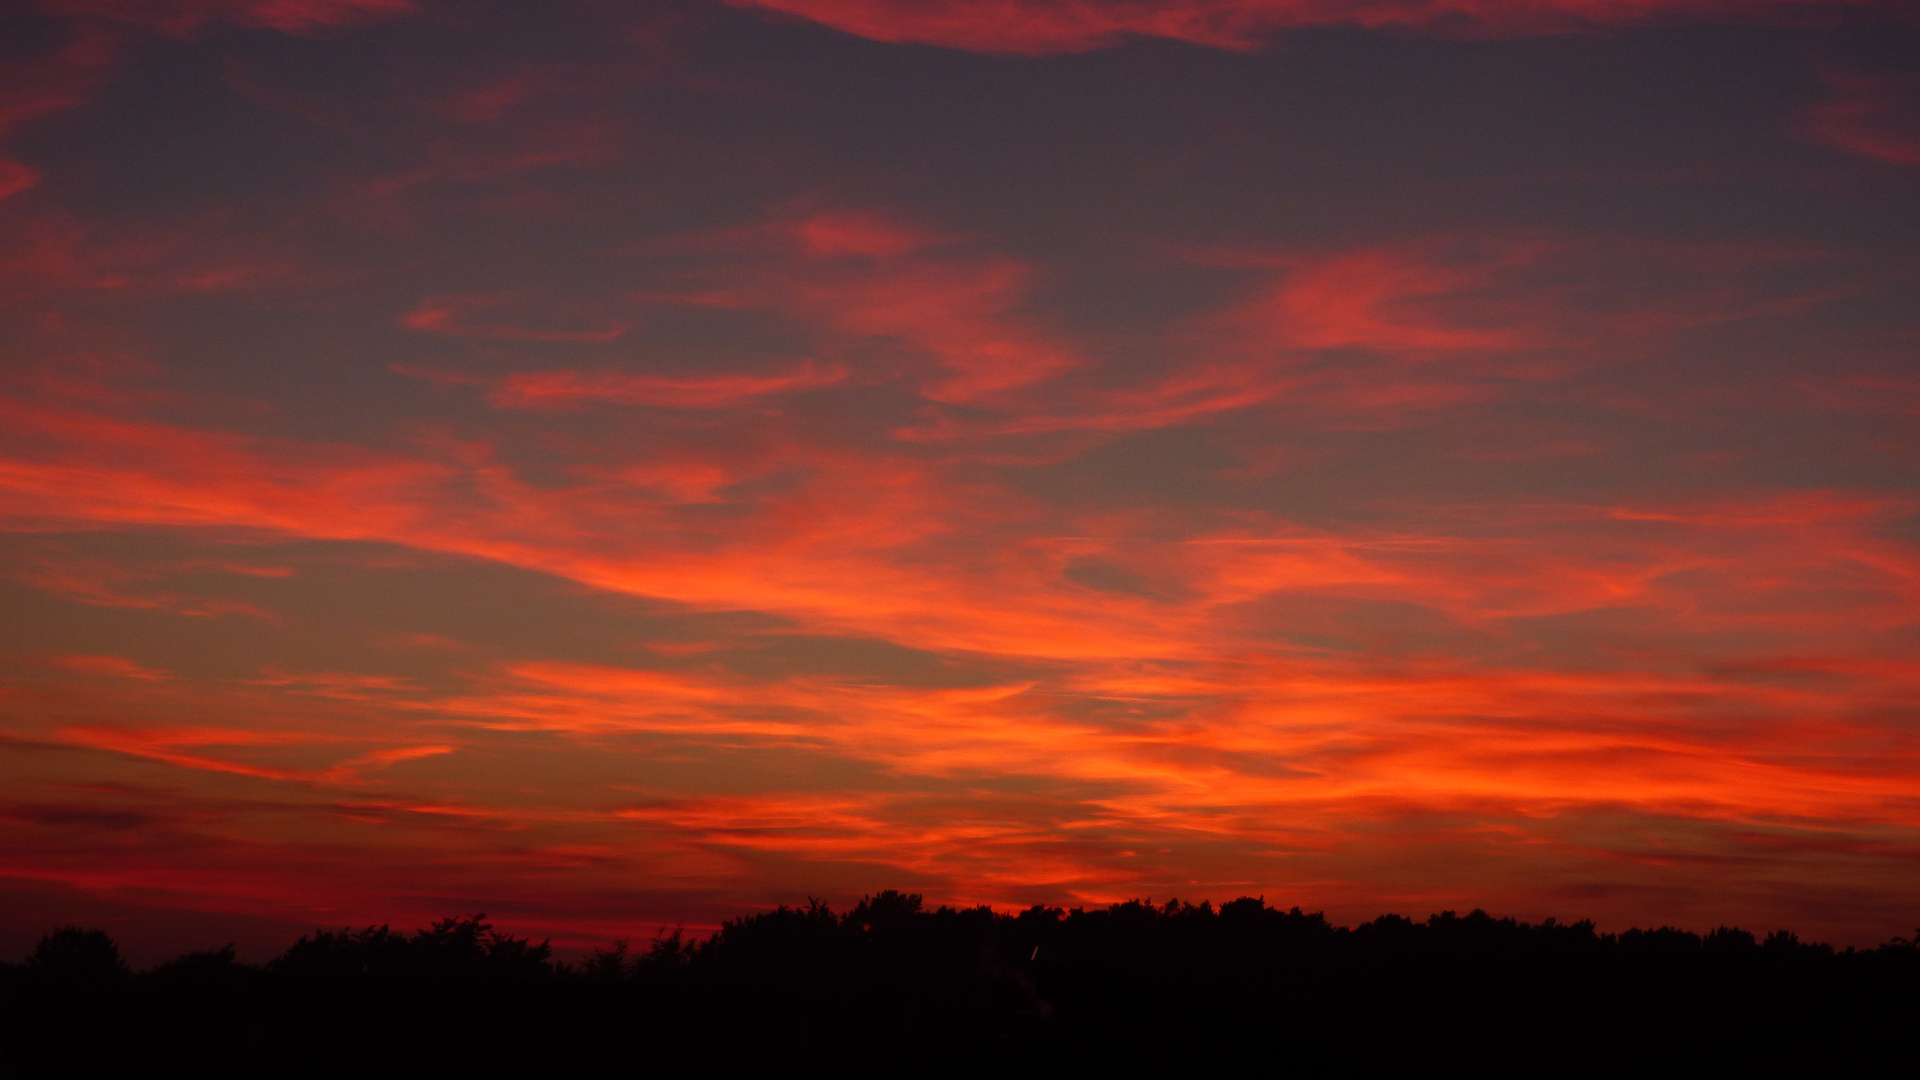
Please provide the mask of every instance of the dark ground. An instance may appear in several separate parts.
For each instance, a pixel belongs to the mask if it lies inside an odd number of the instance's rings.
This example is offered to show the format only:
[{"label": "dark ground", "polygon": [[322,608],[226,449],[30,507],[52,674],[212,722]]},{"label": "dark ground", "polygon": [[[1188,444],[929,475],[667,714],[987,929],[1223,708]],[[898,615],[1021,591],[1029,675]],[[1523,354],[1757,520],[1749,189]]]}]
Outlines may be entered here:
[{"label": "dark ground", "polygon": [[239,965],[229,951],[194,954],[134,975],[106,935],[72,928],[48,935],[24,964],[0,967],[0,1076],[608,1076],[830,1073],[847,1076],[1002,1075],[1364,1075],[1407,1071],[1555,1074],[1862,1070],[1885,1054],[1909,1068],[1920,1004],[1920,951],[1905,938],[1865,952],[1722,928],[1704,936],[1668,929],[1599,935],[1589,923],[1535,925],[1447,912],[1419,923],[1390,915],[1351,929],[1245,898],[1220,907],[1131,903],[1090,911],[923,910],[918,897],[885,892],[838,916],[823,906],[777,910],[732,922],[704,942],[666,935],[635,955],[618,946],[573,965],[552,962],[546,946],[494,932],[481,918],[449,919],[410,936],[381,929],[316,932],[264,966]]}]

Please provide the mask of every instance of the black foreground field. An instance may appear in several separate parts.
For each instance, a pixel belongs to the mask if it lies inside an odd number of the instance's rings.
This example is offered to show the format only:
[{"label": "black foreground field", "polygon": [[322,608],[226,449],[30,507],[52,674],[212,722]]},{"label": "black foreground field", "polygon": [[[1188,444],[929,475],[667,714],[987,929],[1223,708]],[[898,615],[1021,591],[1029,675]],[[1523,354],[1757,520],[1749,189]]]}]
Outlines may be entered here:
[{"label": "black foreground field", "polygon": [[1002,1075],[1328,1076],[1471,1071],[1540,1075],[1862,1069],[1879,1058],[1910,1070],[1920,1014],[1920,951],[1906,938],[1869,950],[1845,950],[1724,928],[1703,936],[1673,929],[1598,935],[1590,923],[1537,924],[1446,912],[1421,923],[1390,915],[1350,929],[1250,898],[1212,905],[1126,903],[1094,911],[924,910],[919,897],[886,891],[839,915],[820,904],[741,918],[702,942],[667,934],[634,953],[619,945],[578,964],[554,963],[546,946],[497,932],[480,917],[448,919],[408,936],[385,928],[315,932],[263,967],[236,963],[230,950],[191,954],[146,972],[130,973],[107,935],[73,928],[48,934],[25,963],[0,967],[0,1076],[620,1076],[832,1073],[853,1076]]}]

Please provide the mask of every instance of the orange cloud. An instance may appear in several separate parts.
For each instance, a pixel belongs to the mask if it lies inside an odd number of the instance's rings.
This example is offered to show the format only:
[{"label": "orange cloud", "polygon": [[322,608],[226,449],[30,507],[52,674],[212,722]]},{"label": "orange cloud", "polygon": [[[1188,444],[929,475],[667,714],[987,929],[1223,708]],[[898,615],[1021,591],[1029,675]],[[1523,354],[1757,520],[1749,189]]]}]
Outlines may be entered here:
[{"label": "orange cloud", "polygon": [[[826,131],[793,91],[810,57],[747,65],[729,49],[740,20],[689,18],[686,40],[653,34],[638,65],[625,27],[576,64],[541,34],[485,54],[410,50],[372,25],[402,5],[204,3],[153,8],[168,71],[226,72],[195,86],[250,122],[206,126],[232,161],[184,157],[191,195],[86,173],[75,147],[144,158],[116,124],[178,106],[143,67],[100,96],[128,25],[83,19],[94,50],[0,68],[0,192],[0,336],[17,361],[0,379],[0,585],[29,617],[8,623],[0,693],[0,874],[201,911],[268,911],[304,924],[433,916],[477,896],[582,940],[779,901],[903,883],[943,900],[1013,904],[1266,892],[1350,918],[1428,902],[1626,921],[1786,917],[1831,882],[1853,899],[1819,918],[1863,936],[1920,889],[1920,744],[1910,735],[1920,563],[1912,537],[1908,267],[1814,213],[1742,231],[1755,206],[1804,204],[1793,167],[1743,175],[1757,200],[1675,224],[1707,188],[1682,160],[1538,177],[1585,129],[1528,130],[1441,179],[1256,177],[1263,139],[1293,154],[1374,107],[1347,97],[1294,132],[1261,111],[1179,114],[1262,217],[1240,222],[1210,182],[1162,183],[1160,153],[1129,126],[1028,141],[992,93],[952,136],[1009,185],[938,176],[883,124]],[[1789,18],[1784,5],[1411,3],[825,4],[762,4],[884,40],[1039,55],[1150,35],[1245,51],[1294,26],[1371,24],[1481,36],[1698,18]],[[1898,165],[1903,83],[1837,81],[1806,135]],[[1040,61],[944,61],[913,84],[1019,88],[1053,86]],[[311,72],[216,22],[330,34]],[[1571,148],[1630,157],[1674,131],[1639,125]],[[1264,63],[1188,50],[1180,61],[1247,73]],[[925,101],[861,102],[918,123]],[[1778,106],[1740,128],[1781,133]],[[1072,60],[1063,79],[1112,78]]]},{"label": "orange cloud", "polygon": [[100,675],[112,677],[145,680],[164,680],[173,678],[172,672],[150,667],[124,657],[88,655],[58,655],[47,658],[50,663],[61,669],[83,675]]},{"label": "orange cloud", "polygon": [[207,749],[276,746],[308,742],[307,737],[247,730],[200,728],[172,729],[146,729],[89,725],[63,728],[57,734],[67,744],[130,756],[190,770],[231,774],[269,780],[294,780],[303,776],[300,770],[247,762],[201,752]]},{"label": "orange cloud", "polygon": [[815,389],[839,383],[849,375],[846,367],[806,361],[787,371],[763,375],[737,374],[702,376],[627,375],[614,372],[553,371],[516,373],[498,381],[488,399],[503,408],[562,408],[591,403],[656,406],[674,408],[721,408],[772,395]]},{"label": "orange cloud", "polygon": [[253,603],[232,598],[192,596],[169,590],[153,588],[149,583],[161,578],[161,574],[100,560],[54,559],[25,570],[21,576],[26,584],[90,604],[106,607],[158,610],[199,617],[237,615],[270,618],[271,614]]}]

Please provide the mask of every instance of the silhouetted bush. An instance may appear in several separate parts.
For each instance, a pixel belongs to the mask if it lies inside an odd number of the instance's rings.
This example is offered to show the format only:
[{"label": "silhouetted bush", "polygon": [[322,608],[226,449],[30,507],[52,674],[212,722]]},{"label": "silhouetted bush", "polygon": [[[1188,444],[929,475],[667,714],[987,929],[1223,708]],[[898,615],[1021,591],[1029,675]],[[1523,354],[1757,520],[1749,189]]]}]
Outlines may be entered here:
[{"label": "silhouetted bush", "polygon": [[67,926],[43,936],[27,959],[25,967],[30,979],[63,987],[80,988],[102,987],[124,981],[130,973],[115,942],[104,932]]},{"label": "silhouetted bush", "polygon": [[408,936],[385,927],[316,931],[261,968],[238,962],[232,948],[193,953],[134,976],[107,935],[69,927],[46,935],[22,965],[0,965],[0,1055],[19,1075],[336,1076],[628,1076],[831,1071],[837,1075],[1152,1075],[1224,1069],[1277,1077],[1452,1071],[1583,1074],[1792,1068],[1857,1071],[1879,1053],[1903,1052],[1920,991],[1920,949],[1903,937],[1873,950],[1835,950],[1780,930],[1763,938],[1725,926],[1703,936],[1669,927],[1600,935],[1590,922],[1529,924],[1476,912],[1380,918],[1351,929],[1245,897],[1223,905],[1131,902],[1090,910],[925,908],[919,896],[888,890],[839,915],[818,900],[731,920],[704,940],[664,931],[637,953],[621,940],[573,965],[553,961],[548,946],[498,932],[480,915],[444,919]]}]

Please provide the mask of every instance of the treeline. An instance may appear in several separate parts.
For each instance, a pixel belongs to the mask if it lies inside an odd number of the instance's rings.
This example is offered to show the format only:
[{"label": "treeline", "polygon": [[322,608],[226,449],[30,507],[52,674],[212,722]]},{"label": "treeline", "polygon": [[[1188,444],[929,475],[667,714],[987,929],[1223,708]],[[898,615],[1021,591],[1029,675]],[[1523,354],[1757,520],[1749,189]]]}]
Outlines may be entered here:
[{"label": "treeline", "polygon": [[1537,924],[1446,912],[1420,922],[1389,915],[1350,929],[1246,897],[1221,906],[1131,902],[1093,910],[924,909],[920,897],[885,891],[838,915],[820,902],[736,919],[705,940],[668,932],[636,949],[619,942],[576,963],[556,962],[548,945],[498,932],[480,916],[445,919],[410,935],[382,927],[312,933],[263,966],[238,963],[231,948],[188,955],[134,974],[105,933],[71,928],[47,934],[23,963],[0,967],[0,1076],[711,1075],[747,1071],[831,1071],[844,1075],[1142,1075],[1227,1067],[1240,1074],[1322,1076],[1445,1069],[1580,1073],[1756,1066],[1861,1067],[1883,1052],[1909,1061],[1920,998],[1920,951],[1906,938],[1866,951],[1721,928],[1703,936],[1670,928],[1600,935],[1590,922]]}]

